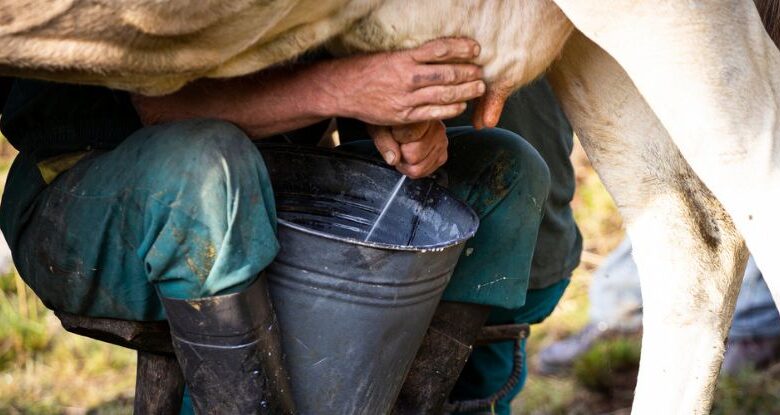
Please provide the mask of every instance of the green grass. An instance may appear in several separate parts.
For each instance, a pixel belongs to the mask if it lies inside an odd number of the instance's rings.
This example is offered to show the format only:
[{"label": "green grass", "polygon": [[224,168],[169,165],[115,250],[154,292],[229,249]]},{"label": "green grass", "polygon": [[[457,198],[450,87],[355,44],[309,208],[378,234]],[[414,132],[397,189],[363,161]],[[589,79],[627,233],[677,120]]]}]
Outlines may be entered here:
[{"label": "green grass", "polygon": [[0,277],[0,365],[0,414],[129,413],[128,399],[133,396],[135,375],[135,355],[132,351],[67,333],[63,330],[55,316],[45,308],[29,289],[22,282],[14,273]]},{"label": "green grass", "polygon": [[1,298],[0,309],[0,370],[6,369],[15,362],[20,360],[24,360],[38,352],[45,350],[50,340],[50,336],[42,322],[20,317],[15,311],[14,305],[6,298]]},{"label": "green grass", "polygon": [[587,352],[576,361],[573,367],[573,374],[578,384],[590,391],[610,396],[618,389],[624,389],[627,385],[619,383],[625,382],[625,374],[635,378],[639,363],[641,345],[639,339],[622,337],[597,343]]},{"label": "green grass", "polygon": [[[46,309],[36,296],[22,281],[16,273],[12,272],[6,275],[0,275],[0,414],[131,414],[135,379],[135,352],[65,332],[54,315]],[[7,172],[15,152],[0,135],[0,186],[4,185]]]},{"label": "green grass", "polygon": [[719,383],[716,393],[712,414],[719,415],[743,415],[766,414],[780,414],[780,364],[762,371],[746,370],[732,377],[723,377]]}]

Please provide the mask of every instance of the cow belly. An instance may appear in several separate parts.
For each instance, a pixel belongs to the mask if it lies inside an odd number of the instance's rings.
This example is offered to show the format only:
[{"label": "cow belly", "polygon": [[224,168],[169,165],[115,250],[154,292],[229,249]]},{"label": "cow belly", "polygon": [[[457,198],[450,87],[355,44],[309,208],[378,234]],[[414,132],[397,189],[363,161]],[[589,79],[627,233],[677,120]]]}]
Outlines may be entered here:
[{"label": "cow belly", "polygon": [[[0,74],[70,82],[96,84],[153,95],[173,92],[189,81],[202,77],[224,77],[244,75],[292,58],[332,37],[377,6],[381,0],[272,0],[260,2],[232,2],[213,0],[208,2],[212,15],[186,0],[175,0],[161,3],[141,0],[124,2],[96,2],[73,0],[56,0],[53,7],[47,0],[32,0],[20,3],[14,0],[0,0],[0,20],[13,22],[0,28]],[[26,13],[25,10],[48,10],[49,13]]]}]

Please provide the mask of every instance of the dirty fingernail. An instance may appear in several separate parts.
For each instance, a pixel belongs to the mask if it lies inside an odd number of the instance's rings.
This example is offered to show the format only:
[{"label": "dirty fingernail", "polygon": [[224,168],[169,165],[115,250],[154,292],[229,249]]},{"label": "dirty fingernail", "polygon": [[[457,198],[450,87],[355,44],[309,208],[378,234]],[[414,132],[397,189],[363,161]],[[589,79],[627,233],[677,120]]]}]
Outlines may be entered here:
[{"label": "dirty fingernail", "polygon": [[389,150],[384,153],[384,158],[386,162],[386,163],[391,165],[395,162],[396,156],[394,152]]}]

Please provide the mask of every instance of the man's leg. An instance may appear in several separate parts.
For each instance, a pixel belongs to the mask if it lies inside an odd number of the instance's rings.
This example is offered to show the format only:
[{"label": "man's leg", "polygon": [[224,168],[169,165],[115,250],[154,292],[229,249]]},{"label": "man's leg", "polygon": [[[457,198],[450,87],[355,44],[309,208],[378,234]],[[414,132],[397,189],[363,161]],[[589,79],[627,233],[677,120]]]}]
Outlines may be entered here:
[{"label": "man's leg", "polygon": [[457,197],[472,207],[480,219],[480,227],[475,236],[468,241],[442,300],[476,303],[512,309],[524,305],[532,260],[544,203],[548,195],[550,183],[549,170],[535,149],[518,135],[502,129],[475,130],[469,127],[448,128],[450,160],[442,167],[447,177],[447,187]]},{"label": "man's leg", "polygon": [[[274,320],[262,278],[256,278],[273,259],[277,251],[273,195],[262,158],[250,140],[234,126],[218,121],[196,120],[141,129],[112,151],[86,158],[61,175],[42,192],[31,209],[26,230],[22,233],[15,257],[22,276],[49,307],[77,314],[135,320],[157,320],[169,317],[177,353],[196,405],[203,409],[222,401],[221,413],[239,413],[251,406],[264,413],[258,404],[261,391],[276,387],[280,354],[264,359],[268,352],[257,347],[278,348],[278,338],[259,336]],[[259,392],[254,395],[232,393],[237,390]],[[220,359],[221,366],[202,356]],[[225,381],[219,388],[212,382]]]},{"label": "man's leg", "polygon": [[[529,290],[534,291],[549,287],[570,276],[579,259],[581,248],[581,238],[574,222],[569,205],[574,191],[574,177],[573,168],[569,159],[573,145],[572,131],[547,82],[542,79],[517,91],[508,99],[498,126],[521,136],[539,152],[550,170],[551,180],[550,194],[544,206],[544,217],[541,223],[532,262]],[[503,348],[495,348],[495,353],[502,353],[499,359],[498,354],[474,353],[468,362],[469,367],[487,368],[495,361],[506,363],[494,374],[496,384],[506,381],[505,371],[511,366],[514,352],[512,344],[507,342]],[[459,388],[460,396],[476,396],[487,397],[492,391],[479,386],[486,375],[467,370],[462,376],[461,385],[478,385],[473,394]],[[463,115],[447,121],[448,125],[469,125],[473,116],[468,109]],[[525,310],[533,297],[535,302],[542,300],[540,296],[529,292]],[[554,291],[540,291],[554,296],[549,300],[556,303],[559,298]],[[520,318],[517,323],[534,321]],[[519,388],[514,389],[512,396],[519,392]],[[484,355],[485,365],[480,364]],[[493,323],[496,317],[491,317]]]},{"label": "man's leg", "polygon": [[[452,401],[458,400],[483,399],[495,393],[505,384],[513,369],[514,342],[510,341],[476,347],[472,353],[450,397]],[[488,325],[507,324],[518,324],[525,323],[534,324],[542,322],[555,308],[569,283],[569,279],[564,279],[546,288],[527,290],[525,306],[512,310],[500,308],[494,308],[488,320]],[[519,382],[505,398],[495,403],[493,409],[495,414],[506,415],[511,414],[511,401],[522,390],[527,374],[525,339],[522,346],[523,362],[523,370]]]},{"label": "man's leg", "polygon": [[[547,197],[550,180],[548,169],[536,150],[516,134],[501,129],[475,130],[469,127],[448,128],[450,142],[449,160],[440,171],[449,190],[472,207],[480,218],[480,227],[475,237],[468,241],[443,297],[443,301],[434,317],[434,326],[428,332],[407,379],[431,379],[430,383],[424,387],[413,382],[405,384],[394,410],[395,414],[434,413],[440,410],[463,365],[477,333],[487,315],[487,306],[515,308],[523,305],[528,284],[531,263],[542,213],[542,207]],[[343,146],[343,150],[364,153],[375,153],[370,142],[364,141]]]},{"label": "man's leg", "polygon": [[20,273],[50,308],[85,315],[136,320],[160,320],[165,318],[156,290],[164,297],[193,298],[236,292],[248,286],[273,258],[277,251],[273,197],[261,157],[250,141],[236,128],[224,123],[208,121],[194,121],[142,129],[115,149],[83,160],[62,174],[39,195],[15,252]]},{"label": "man's leg", "polygon": [[[528,291],[533,297],[526,296],[531,267],[544,205],[550,185],[549,172],[546,164],[533,147],[516,134],[503,130],[481,131],[475,134],[468,128],[451,128],[450,160],[444,167],[449,179],[449,189],[468,203],[481,216],[479,232],[469,241],[443,297],[445,301],[471,302],[493,306],[494,310],[488,319],[488,324],[536,322],[537,318],[527,319],[522,312],[519,319],[508,319],[508,314],[501,311],[516,310],[533,299],[528,318],[540,313],[539,321],[553,310],[569,280],[565,280],[545,289]],[[485,398],[498,390],[507,380],[512,369],[513,342],[504,342],[500,344],[475,348],[449,400]],[[520,391],[526,372],[508,399],[507,403]],[[510,191],[495,191],[502,188]]]},{"label": "man's leg", "polygon": [[[548,195],[550,183],[549,170],[537,151],[521,137],[514,133],[500,129],[476,130],[470,127],[453,127],[446,130],[449,140],[449,159],[437,173],[450,192],[470,206],[480,218],[480,225],[477,233],[466,245],[443,296],[444,301],[474,303],[513,309],[523,305],[540,221],[543,214],[542,207]],[[341,150],[380,158],[370,140],[359,140],[340,146]]]}]

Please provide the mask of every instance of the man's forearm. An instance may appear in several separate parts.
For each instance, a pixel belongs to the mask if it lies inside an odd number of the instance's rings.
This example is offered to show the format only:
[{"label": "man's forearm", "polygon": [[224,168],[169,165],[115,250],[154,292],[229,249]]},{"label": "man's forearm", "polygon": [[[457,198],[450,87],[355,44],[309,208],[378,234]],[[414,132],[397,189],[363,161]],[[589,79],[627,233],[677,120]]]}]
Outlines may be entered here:
[{"label": "man's forearm", "polygon": [[367,123],[382,126],[403,125],[452,118],[466,109],[466,102],[482,95],[485,90],[481,68],[469,62],[479,55],[479,46],[473,40],[462,38],[446,38],[431,41],[417,48],[402,51],[353,56],[298,65],[268,69],[253,75],[227,80],[199,80],[171,95],[162,97],[134,96],[134,102],[144,124],[155,124],[193,118],[215,118],[231,122],[243,129],[250,137],[259,138],[297,129],[334,116],[356,118]]},{"label": "man's forearm", "polygon": [[213,118],[232,122],[253,138],[261,138],[307,126],[337,114],[339,99],[333,91],[333,63],[319,62],[314,64],[274,68],[249,76],[222,80],[214,79],[201,79],[170,95],[159,97],[134,96],[134,102],[142,121],[146,125],[195,118]]}]

